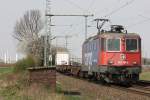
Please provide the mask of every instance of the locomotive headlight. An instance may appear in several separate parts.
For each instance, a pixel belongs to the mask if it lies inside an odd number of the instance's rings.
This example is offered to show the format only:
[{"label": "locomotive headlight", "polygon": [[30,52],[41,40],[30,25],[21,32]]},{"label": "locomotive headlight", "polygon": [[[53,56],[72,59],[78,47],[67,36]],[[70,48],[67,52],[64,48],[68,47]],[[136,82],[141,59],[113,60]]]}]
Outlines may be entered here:
[{"label": "locomotive headlight", "polygon": [[125,41],[125,38],[120,39],[123,41]]},{"label": "locomotive headlight", "polygon": [[136,63],[134,60],[133,65],[137,65],[137,61]]},{"label": "locomotive headlight", "polygon": [[108,60],[108,64],[113,64],[115,62],[112,60]]}]

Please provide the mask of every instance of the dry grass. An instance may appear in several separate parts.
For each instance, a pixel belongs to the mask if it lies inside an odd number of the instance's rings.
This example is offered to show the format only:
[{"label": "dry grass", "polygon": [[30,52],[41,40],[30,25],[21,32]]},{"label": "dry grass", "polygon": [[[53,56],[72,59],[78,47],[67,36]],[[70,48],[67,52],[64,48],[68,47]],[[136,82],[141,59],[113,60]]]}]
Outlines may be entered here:
[{"label": "dry grass", "polygon": [[80,98],[80,100],[149,100],[150,98],[143,96],[131,93],[128,93],[124,91],[112,88],[108,86],[104,86],[95,84],[94,83],[90,83],[86,81],[81,80],[69,77],[58,74],[57,78],[57,82],[58,80],[62,86],[63,90],[70,91],[77,91],[81,93]]},{"label": "dry grass", "polygon": [[[59,92],[60,93],[55,93],[51,92],[50,88],[47,87],[42,85],[43,84],[29,84],[28,81],[28,73],[8,73],[1,75],[0,76],[1,76],[0,81],[0,100],[79,100],[77,99],[71,99],[75,97],[68,96],[70,97],[64,95]],[[61,91],[61,86],[60,89]]]},{"label": "dry grass", "polygon": [[[31,84],[29,85],[27,80],[28,76],[28,73],[17,74],[12,73],[9,73],[1,75],[0,82],[0,100],[149,100],[150,98],[143,96],[138,95],[115,89],[111,88],[112,87],[98,85],[81,80],[65,76],[58,74],[57,77],[58,85],[56,86],[59,86],[58,91],[59,89],[58,93],[52,93],[50,89],[49,88],[39,84]],[[64,95],[64,91],[72,92],[76,92],[80,93],[80,95],[76,95],[70,94]]]},{"label": "dry grass", "polygon": [[146,66],[142,68],[142,73],[140,75],[140,80],[146,80],[150,81],[150,66]]}]

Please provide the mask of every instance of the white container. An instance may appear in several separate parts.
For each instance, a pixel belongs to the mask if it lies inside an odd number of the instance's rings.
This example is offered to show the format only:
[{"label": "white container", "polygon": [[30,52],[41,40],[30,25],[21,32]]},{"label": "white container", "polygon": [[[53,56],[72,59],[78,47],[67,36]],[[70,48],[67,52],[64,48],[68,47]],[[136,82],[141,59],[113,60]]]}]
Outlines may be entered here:
[{"label": "white container", "polygon": [[56,65],[69,65],[69,54],[66,52],[57,52],[55,60],[56,61]]}]

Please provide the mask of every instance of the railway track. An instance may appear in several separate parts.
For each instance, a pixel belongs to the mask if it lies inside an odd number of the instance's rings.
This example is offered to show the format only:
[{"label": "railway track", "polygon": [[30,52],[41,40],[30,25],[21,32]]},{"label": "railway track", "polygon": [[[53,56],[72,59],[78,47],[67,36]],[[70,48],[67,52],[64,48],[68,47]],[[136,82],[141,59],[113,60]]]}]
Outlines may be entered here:
[{"label": "railway track", "polygon": [[134,91],[138,93],[139,94],[145,95],[149,97],[150,97],[150,81],[142,80],[141,80],[135,84],[132,85],[132,87],[128,88],[132,91]]},{"label": "railway track", "polygon": [[129,87],[123,86],[112,84],[102,84],[102,82],[92,80],[80,78],[78,77],[69,75],[68,73],[66,74],[61,73],[61,74],[75,78],[86,81],[91,82],[95,84],[106,86],[120,90],[121,90],[132,93],[140,95],[144,95],[145,96],[150,97],[150,81],[148,81],[142,80],[137,83],[132,85],[132,86]]},{"label": "railway track", "polygon": [[[137,82],[139,83],[134,84],[131,86],[130,87],[122,86],[114,84],[110,84],[107,86],[111,86],[109,87],[117,89],[122,90],[128,92],[134,93],[139,95],[143,95],[149,97],[150,97],[150,81],[140,80],[142,81]],[[102,85],[101,83],[100,85]]]},{"label": "railway track", "polygon": [[146,96],[150,97],[150,87],[149,89],[145,87],[137,85],[133,85],[133,86],[127,88],[125,87],[113,85],[110,87],[117,89],[123,90],[124,91],[133,93]]}]

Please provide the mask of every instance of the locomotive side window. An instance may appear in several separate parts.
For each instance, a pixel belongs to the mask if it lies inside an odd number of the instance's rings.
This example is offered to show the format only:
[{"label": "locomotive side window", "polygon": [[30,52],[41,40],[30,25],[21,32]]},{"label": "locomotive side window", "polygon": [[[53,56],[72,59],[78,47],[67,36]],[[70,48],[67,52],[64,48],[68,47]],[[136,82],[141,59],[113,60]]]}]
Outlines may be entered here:
[{"label": "locomotive side window", "polygon": [[101,50],[107,51],[106,50],[106,39],[102,38],[101,39],[100,43],[101,45]]},{"label": "locomotive side window", "polygon": [[139,43],[138,47],[139,45],[139,50],[141,50],[141,40],[139,38],[138,42],[139,41],[138,45]]},{"label": "locomotive side window", "polygon": [[107,50],[110,51],[120,51],[120,39],[108,39],[107,42]]},{"label": "locomotive side window", "polygon": [[137,39],[126,39],[126,51],[134,52],[137,51],[138,47]]}]

